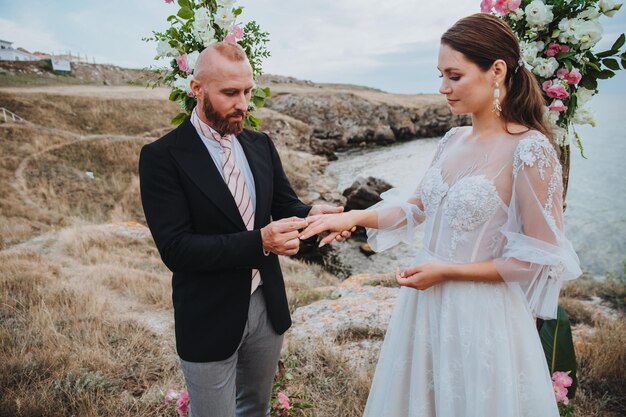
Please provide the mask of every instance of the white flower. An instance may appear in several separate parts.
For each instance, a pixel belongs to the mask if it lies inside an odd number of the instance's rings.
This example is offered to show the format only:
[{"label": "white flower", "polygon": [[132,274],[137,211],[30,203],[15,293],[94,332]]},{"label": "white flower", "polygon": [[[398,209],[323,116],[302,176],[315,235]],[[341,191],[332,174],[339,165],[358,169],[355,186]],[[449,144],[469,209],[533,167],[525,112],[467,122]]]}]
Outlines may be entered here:
[{"label": "white flower", "polygon": [[576,111],[572,119],[572,123],[579,125],[588,124],[594,127],[596,126],[595,116],[592,111],[586,108],[579,107]]},{"label": "white flower", "polygon": [[558,127],[557,123],[560,116],[560,112],[552,111],[551,112],[547,106],[544,109],[546,113],[547,118],[549,125],[553,128]]},{"label": "white flower", "polygon": [[198,51],[194,51],[187,54],[187,62],[188,68],[192,73],[195,68],[196,64],[200,53]]},{"label": "white flower", "polygon": [[522,8],[521,7],[509,13],[509,17],[513,20],[515,21],[519,21],[523,19],[524,17],[524,12]]},{"label": "white flower", "polygon": [[194,16],[194,27],[197,31],[201,31],[206,29],[206,28],[211,26],[211,18],[210,11],[206,8],[201,8],[196,10]]},{"label": "white flower", "polygon": [[596,19],[600,16],[600,12],[594,7],[590,6],[578,15],[578,18],[583,19],[587,19],[589,20]]},{"label": "white flower", "polygon": [[177,50],[176,49],[171,47],[168,41],[160,40],[157,46],[157,57],[172,57],[177,56],[179,55]]},{"label": "white flower", "polygon": [[217,3],[218,7],[223,7],[228,9],[232,9],[234,6],[235,0],[218,0]]},{"label": "white flower", "polygon": [[528,4],[524,10],[526,15],[526,19],[531,26],[542,27],[546,26],[548,24],[553,20],[554,16],[552,12],[552,6],[548,6],[540,0],[534,0],[529,4]]},{"label": "white flower", "polygon": [[522,57],[525,63],[532,67],[532,66],[540,53],[544,49],[545,45],[544,43],[540,41],[534,42],[522,42],[520,45],[522,53]]},{"label": "white flower", "polygon": [[215,37],[215,30],[212,25],[205,26],[201,30],[199,27],[195,27],[195,23],[193,33],[194,37],[206,47],[218,41]]},{"label": "white flower", "polygon": [[172,87],[183,91],[188,94],[192,92],[190,85],[190,81],[192,80],[192,76],[186,77],[182,77],[179,75],[177,75],[172,83]]},{"label": "white flower", "polygon": [[583,106],[590,101],[595,94],[595,90],[590,90],[586,88],[582,87],[579,87],[576,92],[575,94],[577,98],[577,102],[578,106]]},{"label": "white flower", "polygon": [[575,30],[574,37],[579,41],[581,45],[581,49],[589,49],[596,45],[598,41],[602,38],[602,26],[596,19],[591,21],[583,21],[577,26]]},{"label": "white flower", "polygon": [[599,5],[601,12],[607,16],[612,17],[614,16],[615,12],[621,9],[623,3],[619,3],[615,0],[600,0]]},{"label": "white flower", "polygon": [[550,78],[559,67],[559,63],[554,57],[544,58],[539,57],[534,61],[532,71],[537,75],[544,78]]},{"label": "white flower", "polygon": [[577,26],[583,22],[578,19],[563,19],[559,22],[558,27],[560,31],[559,36],[559,41],[562,43],[578,43],[574,36]]},{"label": "white flower", "polygon": [[227,7],[223,7],[219,6],[217,10],[215,18],[215,22],[220,28],[225,29],[229,28],[234,22],[235,18],[231,8]]}]

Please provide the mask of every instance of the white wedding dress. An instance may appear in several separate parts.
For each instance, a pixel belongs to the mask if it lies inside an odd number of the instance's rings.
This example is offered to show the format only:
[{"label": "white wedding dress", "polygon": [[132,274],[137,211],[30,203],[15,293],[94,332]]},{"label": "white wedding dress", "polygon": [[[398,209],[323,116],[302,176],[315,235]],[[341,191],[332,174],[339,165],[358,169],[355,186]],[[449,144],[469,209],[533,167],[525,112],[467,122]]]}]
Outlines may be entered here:
[{"label": "white wedding dress", "polygon": [[555,151],[544,136],[535,131],[480,141],[466,139],[471,128],[454,128],[441,139],[433,161],[417,189],[404,193],[396,188],[382,194],[383,201],[369,209],[378,211],[379,229],[368,229],[369,242],[377,252],[403,241],[412,242],[417,225],[425,226],[423,247],[413,264],[425,262],[463,263],[493,260],[504,281],[499,283],[447,281],[423,291],[402,287],[384,341],[364,415],[372,417],[559,417],[548,369],[533,317],[555,318],[561,282],[581,275],[578,258],[563,233],[561,168]]}]

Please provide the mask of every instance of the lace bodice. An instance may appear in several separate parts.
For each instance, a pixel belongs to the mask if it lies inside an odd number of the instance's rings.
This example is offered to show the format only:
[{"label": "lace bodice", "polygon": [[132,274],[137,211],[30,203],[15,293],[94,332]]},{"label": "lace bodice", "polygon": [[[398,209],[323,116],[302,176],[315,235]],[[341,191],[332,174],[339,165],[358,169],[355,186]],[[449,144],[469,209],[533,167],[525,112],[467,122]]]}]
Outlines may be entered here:
[{"label": "lace bodice", "polygon": [[[555,150],[545,136],[535,131],[483,140],[468,140],[469,128],[456,128],[447,133],[441,140],[431,165],[417,188],[403,193],[395,189],[382,195],[383,201],[372,208],[378,212],[379,230],[367,230],[374,250],[383,250],[400,241],[410,242],[415,226],[423,221],[425,229],[423,246],[429,253],[446,262],[465,263],[492,260],[505,280],[514,282],[524,287],[534,306],[538,315],[549,316],[556,312],[556,303],[544,303],[546,297],[555,297],[562,277],[569,278],[579,275],[578,260],[568,241],[563,237],[561,168]],[[544,265],[546,270],[538,271]]]}]

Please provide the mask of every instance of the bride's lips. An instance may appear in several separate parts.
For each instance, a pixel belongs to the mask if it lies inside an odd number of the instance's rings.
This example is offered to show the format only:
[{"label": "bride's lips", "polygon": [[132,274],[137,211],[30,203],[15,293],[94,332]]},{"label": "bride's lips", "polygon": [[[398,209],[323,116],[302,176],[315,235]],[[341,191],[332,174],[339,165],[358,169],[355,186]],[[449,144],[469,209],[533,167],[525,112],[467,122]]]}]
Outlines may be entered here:
[{"label": "bride's lips", "polygon": [[459,101],[460,100],[450,99],[448,98],[447,100],[448,104],[452,105],[453,104]]}]

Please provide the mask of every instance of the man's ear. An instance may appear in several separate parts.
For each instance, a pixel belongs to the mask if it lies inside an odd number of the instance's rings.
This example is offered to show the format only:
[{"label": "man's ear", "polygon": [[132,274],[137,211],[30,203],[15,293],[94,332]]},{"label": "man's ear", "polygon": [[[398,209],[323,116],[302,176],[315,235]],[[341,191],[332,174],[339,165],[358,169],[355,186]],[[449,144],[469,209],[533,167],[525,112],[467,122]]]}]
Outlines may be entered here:
[{"label": "man's ear", "polygon": [[190,87],[193,93],[196,98],[202,98],[202,93],[203,93],[201,85],[199,81],[194,78],[190,81]]}]

